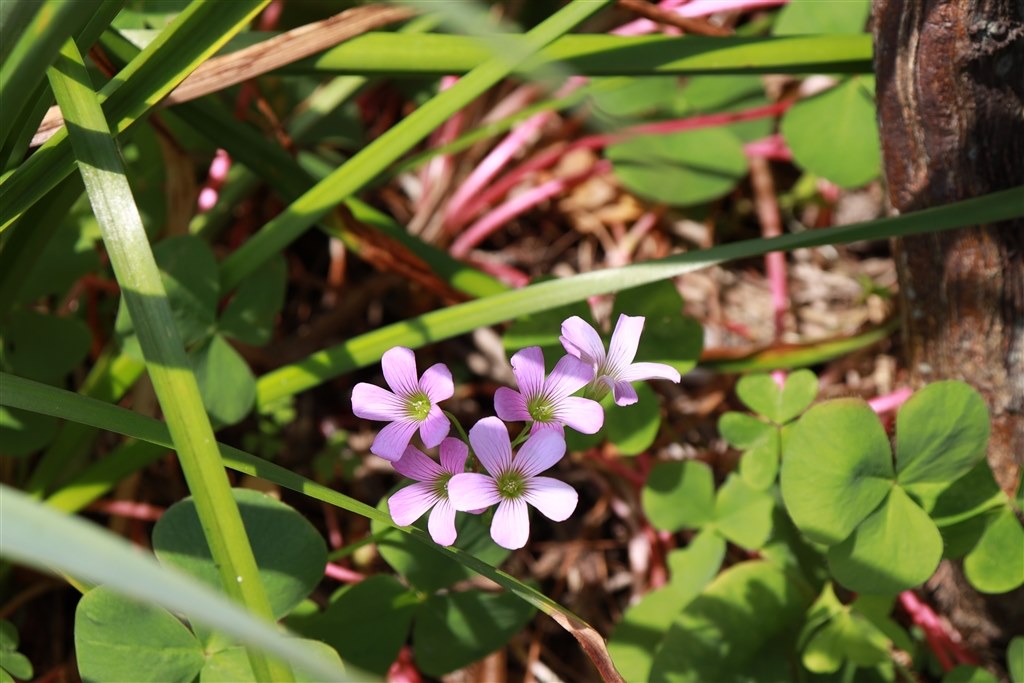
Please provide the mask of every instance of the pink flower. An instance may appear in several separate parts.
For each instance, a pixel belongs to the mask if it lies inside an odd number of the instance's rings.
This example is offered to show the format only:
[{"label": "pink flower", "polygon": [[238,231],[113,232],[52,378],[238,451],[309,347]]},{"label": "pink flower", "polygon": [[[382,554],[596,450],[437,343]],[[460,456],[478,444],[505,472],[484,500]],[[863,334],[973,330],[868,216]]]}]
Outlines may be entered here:
[{"label": "pink flower", "polygon": [[361,418],[391,422],[377,434],[370,449],[372,453],[391,461],[397,461],[403,454],[417,428],[425,447],[436,447],[448,434],[450,423],[437,404],[453,395],[454,387],[451,373],[443,363],[436,364],[429,368],[417,379],[415,356],[412,350],[404,347],[393,347],[382,356],[382,370],[391,392],[365,382],[357,384],[352,391],[353,414]]},{"label": "pink flower", "polygon": [[562,323],[560,340],[567,352],[593,367],[594,377],[588,389],[598,401],[611,389],[616,405],[624,406],[636,403],[638,398],[632,382],[650,379],[664,379],[679,382],[681,377],[678,371],[666,364],[649,362],[633,363],[645,319],[641,316],[620,315],[615,328],[606,354],[602,340],[593,327],[577,316],[570,317]]},{"label": "pink flower", "polygon": [[565,356],[558,361],[549,376],[545,379],[545,366],[543,354],[540,347],[528,347],[512,356],[511,363],[520,391],[502,387],[495,394],[495,411],[502,420],[533,422],[532,434],[542,429],[553,429],[563,433],[563,425],[567,425],[580,432],[588,434],[596,433],[603,425],[604,414],[601,405],[591,399],[570,396],[593,379],[593,369],[585,363],[571,356]]},{"label": "pink flower", "polygon": [[491,527],[491,536],[497,544],[508,549],[518,549],[525,545],[529,535],[528,502],[551,520],[560,521],[567,519],[577,507],[578,495],[569,485],[551,478],[537,476],[560,460],[566,449],[564,436],[553,430],[544,430],[530,436],[514,458],[508,433],[504,423],[495,416],[481,419],[470,431],[469,438],[475,454],[489,474],[463,473],[454,475],[448,482],[449,501],[457,511],[479,510],[497,504]]},{"label": "pink flower", "polygon": [[402,457],[394,463],[395,471],[417,482],[396,492],[388,500],[389,511],[395,523],[401,526],[409,526],[432,508],[428,521],[428,530],[434,542],[448,547],[456,541],[455,509],[450,503],[447,488],[449,480],[454,476],[464,472],[468,453],[467,445],[456,438],[445,438],[440,444],[440,465],[412,445],[407,447]]}]

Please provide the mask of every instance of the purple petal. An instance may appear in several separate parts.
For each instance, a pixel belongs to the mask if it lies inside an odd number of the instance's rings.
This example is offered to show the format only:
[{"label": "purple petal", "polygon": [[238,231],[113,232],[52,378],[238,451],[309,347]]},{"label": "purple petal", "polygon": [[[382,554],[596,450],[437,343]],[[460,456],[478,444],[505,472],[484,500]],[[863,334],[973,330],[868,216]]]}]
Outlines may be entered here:
[{"label": "purple petal", "polygon": [[555,417],[576,431],[586,434],[593,434],[600,430],[603,425],[604,411],[601,405],[596,401],[580,397],[567,397],[560,401]]},{"label": "purple petal", "polygon": [[440,460],[441,466],[447,473],[456,474],[462,473],[465,469],[465,465],[468,458],[468,446],[460,440],[455,438],[446,438],[441,442],[440,449]]},{"label": "purple petal", "polygon": [[541,432],[552,432],[562,436],[564,439],[564,427],[562,423],[556,419],[549,422],[535,422],[533,423],[530,431],[531,435]]},{"label": "purple petal", "polygon": [[407,526],[413,523],[423,515],[432,506],[440,500],[432,485],[425,483],[415,483],[400,490],[391,496],[388,500],[389,511],[394,522],[400,526]]},{"label": "purple petal", "polygon": [[634,388],[629,382],[623,381],[617,381],[606,380],[605,383],[609,385],[612,389],[615,403],[620,406],[626,406],[634,404],[638,401],[638,396]]},{"label": "purple petal", "polygon": [[495,411],[497,415],[501,420],[510,421],[531,421],[532,419],[527,409],[526,401],[522,394],[509,388],[503,387],[499,387],[495,393],[494,400]]},{"label": "purple petal", "polygon": [[547,380],[545,393],[555,401],[572,394],[582,388],[593,379],[594,371],[593,366],[571,355],[565,355],[558,361]]},{"label": "purple petal", "polygon": [[526,500],[548,518],[554,521],[564,521],[572,514],[578,504],[578,494],[572,487],[561,481],[547,477],[535,477],[530,481],[529,486],[524,496]]},{"label": "purple petal", "polygon": [[406,477],[421,482],[431,482],[445,475],[444,470],[432,459],[413,446],[408,446],[404,451],[400,459],[394,462],[393,466],[396,471]]},{"label": "purple petal", "polygon": [[605,358],[604,344],[595,329],[578,316],[573,316],[562,322],[560,340],[567,353],[577,357],[586,362],[598,366]]},{"label": "purple petal", "polygon": [[419,391],[419,386],[416,369],[415,353],[410,349],[401,346],[392,348],[383,354],[381,362],[383,373],[390,388],[400,397],[407,397]]},{"label": "purple petal", "polygon": [[680,373],[674,368],[666,364],[649,362],[639,362],[632,364],[623,370],[619,375],[619,379],[629,382],[652,379],[666,379],[677,383],[681,381]]},{"label": "purple petal", "polygon": [[404,402],[393,393],[375,385],[364,383],[359,383],[352,390],[352,410],[357,417],[374,420],[390,421],[407,417],[407,409]]},{"label": "purple petal", "polygon": [[492,521],[491,530],[491,536],[497,544],[507,549],[514,550],[524,547],[529,537],[529,518],[528,509],[524,499],[504,500],[499,503]]},{"label": "purple petal", "polygon": [[505,425],[498,417],[489,417],[480,420],[472,427],[469,433],[469,440],[475,454],[488,472],[495,476],[505,471],[511,463],[512,455],[509,435]]},{"label": "purple petal", "polygon": [[432,405],[427,416],[419,425],[420,435],[424,445],[431,448],[438,445],[449,434],[450,424],[449,419],[437,405]]},{"label": "purple petal", "polygon": [[620,315],[610,341],[608,354],[609,366],[621,371],[631,364],[636,354],[645,319],[643,316],[628,316]]},{"label": "purple petal", "polygon": [[435,404],[452,397],[454,393],[454,385],[450,370],[442,363],[438,363],[425,370],[419,382],[419,388],[427,395],[431,402]]},{"label": "purple petal", "polygon": [[562,458],[566,449],[564,436],[553,430],[544,430],[531,435],[520,449],[514,461],[514,468],[525,477],[530,478],[550,468]]},{"label": "purple petal", "polygon": [[394,421],[382,428],[375,438],[371,446],[371,452],[392,462],[397,461],[402,456],[412,437],[419,423],[408,421]]},{"label": "purple petal", "polygon": [[461,473],[453,476],[447,483],[448,498],[455,510],[464,511],[474,511],[484,509],[500,501],[497,485],[494,479],[485,475],[477,473]]},{"label": "purple petal", "polygon": [[457,535],[455,524],[455,510],[448,500],[441,499],[434,507],[428,519],[428,530],[435,543],[445,546],[450,546],[455,542]]},{"label": "purple petal", "polygon": [[521,394],[527,399],[540,395],[544,391],[545,375],[545,367],[543,354],[540,347],[529,347],[521,350],[512,356],[510,361]]}]

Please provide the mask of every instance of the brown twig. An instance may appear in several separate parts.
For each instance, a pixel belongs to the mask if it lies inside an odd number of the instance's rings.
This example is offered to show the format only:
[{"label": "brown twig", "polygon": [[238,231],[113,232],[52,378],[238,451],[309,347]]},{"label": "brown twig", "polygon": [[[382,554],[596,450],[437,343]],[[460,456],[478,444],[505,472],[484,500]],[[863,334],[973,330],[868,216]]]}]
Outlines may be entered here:
[{"label": "brown twig", "polygon": [[698,19],[683,17],[642,0],[616,0],[619,6],[640,16],[655,22],[676,27],[689,34],[720,37],[734,35],[731,29],[714,25],[706,21]]}]

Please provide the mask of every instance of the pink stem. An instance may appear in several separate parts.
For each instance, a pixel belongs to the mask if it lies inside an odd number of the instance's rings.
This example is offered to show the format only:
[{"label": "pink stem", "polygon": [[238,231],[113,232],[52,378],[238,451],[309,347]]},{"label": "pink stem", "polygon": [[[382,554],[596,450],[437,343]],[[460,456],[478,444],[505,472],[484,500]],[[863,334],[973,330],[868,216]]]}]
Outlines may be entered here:
[{"label": "pink stem", "polygon": [[877,413],[883,413],[892,411],[898,408],[909,399],[913,392],[910,388],[903,387],[889,394],[874,398],[868,401],[869,406]]},{"label": "pink stem", "polygon": [[164,508],[145,503],[122,500],[97,500],[89,506],[90,510],[102,512],[110,515],[151,522],[159,520],[164,512]]},{"label": "pink stem", "polygon": [[962,645],[962,638],[959,633],[945,622],[928,604],[923,601],[912,591],[903,591],[899,596],[899,602],[915,624],[921,627],[932,650],[945,672],[953,669],[958,662],[962,664],[979,664],[979,659]]},{"label": "pink stem", "polygon": [[514,288],[520,288],[530,284],[530,278],[527,274],[512,266],[502,263],[493,261],[478,259],[472,259],[472,263],[482,271],[498,279],[505,284]]},{"label": "pink stem", "polygon": [[[420,170],[420,179],[421,187],[416,214],[420,213],[429,203],[432,190],[438,181],[446,176],[452,164],[451,155],[444,154],[433,158]],[[464,110],[459,110],[440,127],[431,133],[429,139],[431,147],[443,146],[456,139],[464,124],[465,114]],[[458,77],[452,76],[443,76],[440,82],[439,92],[445,91],[457,82]]]},{"label": "pink stem", "polygon": [[476,246],[504,224],[544,201],[560,194],[570,187],[592,176],[610,171],[612,166],[608,160],[600,160],[588,169],[566,177],[554,179],[533,188],[509,200],[484,216],[464,231],[452,244],[450,252],[455,258],[464,258],[472,248]]},{"label": "pink stem", "polygon": [[767,8],[787,4],[788,0],[695,0],[673,11],[683,17],[690,18],[702,17],[726,11],[743,11]]},{"label": "pink stem", "polygon": [[324,573],[326,577],[331,578],[344,583],[357,583],[367,578],[363,574],[334,563],[327,563]]},{"label": "pink stem", "polygon": [[[632,36],[648,34],[658,31],[662,25],[648,19],[641,18],[630,22],[610,31],[610,34],[621,36]],[[686,2],[688,0],[663,0],[658,5],[659,8],[665,10],[671,10]]]},{"label": "pink stem", "polygon": [[793,157],[791,150],[789,149],[781,135],[776,134],[748,143],[744,147],[744,151],[748,157],[760,157],[774,161],[792,161]]}]

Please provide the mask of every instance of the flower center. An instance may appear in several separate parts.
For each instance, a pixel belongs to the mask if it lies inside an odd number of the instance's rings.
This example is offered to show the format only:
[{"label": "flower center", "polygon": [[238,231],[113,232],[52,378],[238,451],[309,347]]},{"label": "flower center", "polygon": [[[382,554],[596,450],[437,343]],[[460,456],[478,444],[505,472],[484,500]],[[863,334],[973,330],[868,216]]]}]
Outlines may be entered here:
[{"label": "flower center", "polygon": [[431,402],[428,396],[422,392],[418,392],[409,396],[406,400],[406,408],[410,417],[414,420],[419,421],[425,420],[429,413],[431,408]]},{"label": "flower center", "polygon": [[526,488],[526,482],[522,475],[515,471],[509,471],[500,475],[497,479],[497,486],[499,495],[506,500],[513,500],[522,496]]},{"label": "flower center", "polygon": [[555,410],[553,405],[544,395],[533,397],[527,401],[527,410],[532,419],[536,422],[545,423],[549,422],[553,419]]},{"label": "flower center", "polygon": [[433,487],[434,493],[443,499],[447,499],[448,497],[447,486],[449,481],[454,475],[450,473],[445,473],[445,474],[433,481]]}]

